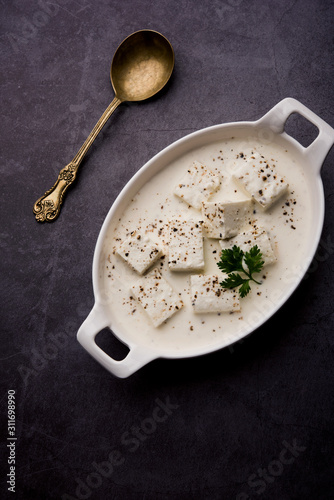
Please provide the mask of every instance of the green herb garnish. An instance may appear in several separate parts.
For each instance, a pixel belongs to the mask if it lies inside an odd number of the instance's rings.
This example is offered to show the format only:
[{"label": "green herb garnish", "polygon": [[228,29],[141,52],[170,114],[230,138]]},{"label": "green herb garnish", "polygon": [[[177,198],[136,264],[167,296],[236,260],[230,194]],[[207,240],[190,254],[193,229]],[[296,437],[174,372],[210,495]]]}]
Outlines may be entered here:
[{"label": "green herb garnish", "polygon": [[[261,271],[263,267],[264,263],[261,252],[257,245],[253,246],[249,251],[245,252],[235,245],[230,249],[222,249],[220,261],[217,264],[222,271],[228,274],[228,277],[219,284],[224,288],[236,288],[240,286],[239,293],[241,298],[245,297],[251,289],[250,284],[250,280],[258,284],[262,284],[253,278],[253,274]],[[243,273],[241,275],[237,273]]]}]

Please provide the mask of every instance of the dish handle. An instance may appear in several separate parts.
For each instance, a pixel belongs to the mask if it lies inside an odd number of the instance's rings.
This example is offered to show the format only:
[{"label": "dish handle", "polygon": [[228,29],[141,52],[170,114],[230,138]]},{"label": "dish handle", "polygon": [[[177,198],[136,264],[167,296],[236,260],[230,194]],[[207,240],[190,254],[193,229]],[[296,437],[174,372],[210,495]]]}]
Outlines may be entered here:
[{"label": "dish handle", "polygon": [[129,376],[146,364],[157,357],[153,351],[145,350],[137,346],[128,346],[130,350],[124,359],[119,361],[114,359],[104,352],[95,342],[95,337],[102,329],[110,326],[110,321],[101,305],[95,303],[93,308],[79,329],[77,335],[77,339],[82,346],[105,368],[114,375],[120,378],[125,378]]},{"label": "dish handle", "polygon": [[318,129],[319,133],[315,140],[306,148],[300,145],[304,154],[309,160],[311,164],[319,171],[326,157],[334,142],[334,129],[317,115],[299,101],[293,98],[285,98],[276,105],[259,120],[259,125],[263,127],[268,127],[275,133],[282,134],[287,120],[292,113],[298,113],[315,125]]}]

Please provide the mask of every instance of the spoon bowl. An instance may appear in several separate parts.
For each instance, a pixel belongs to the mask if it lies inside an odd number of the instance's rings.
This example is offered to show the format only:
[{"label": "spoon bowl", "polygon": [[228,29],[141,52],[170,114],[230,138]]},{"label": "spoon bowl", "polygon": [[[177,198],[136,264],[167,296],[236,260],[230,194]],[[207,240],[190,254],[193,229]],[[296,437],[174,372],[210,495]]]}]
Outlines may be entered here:
[{"label": "spoon bowl", "polygon": [[37,221],[42,222],[55,220],[59,214],[64,195],[68,188],[76,178],[78,168],[95,139],[119,104],[125,101],[140,101],[150,98],[161,90],[167,83],[172,73],[174,65],[174,51],[169,41],[161,34],[152,30],[142,30],[134,33],[126,38],[120,45],[116,51],[112,61],[110,73],[111,82],[115,93],[115,97],[103,114],[72,161],[62,169],[54,186],[35,202],[33,209]]},{"label": "spoon bowl", "polygon": [[125,39],[116,51],[112,61],[110,73],[111,82],[116,96],[122,101],[141,101],[150,98],[162,89],[169,79],[172,73],[174,65],[174,52],[172,47],[168,40],[158,32],[150,30],[142,30],[134,33]]}]

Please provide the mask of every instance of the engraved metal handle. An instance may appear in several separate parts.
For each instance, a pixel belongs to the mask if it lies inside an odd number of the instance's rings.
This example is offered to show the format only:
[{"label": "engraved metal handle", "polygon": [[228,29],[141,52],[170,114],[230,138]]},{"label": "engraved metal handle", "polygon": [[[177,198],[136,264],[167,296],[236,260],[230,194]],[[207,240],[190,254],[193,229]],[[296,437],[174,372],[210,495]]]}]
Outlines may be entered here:
[{"label": "engraved metal handle", "polygon": [[76,155],[71,162],[60,171],[58,178],[54,186],[35,202],[33,209],[37,222],[50,222],[56,219],[59,214],[65,193],[70,185],[74,182],[77,174],[78,168],[85,155],[93,143],[95,139],[106,123],[114,111],[122,101],[117,97],[115,97],[103,114]]}]

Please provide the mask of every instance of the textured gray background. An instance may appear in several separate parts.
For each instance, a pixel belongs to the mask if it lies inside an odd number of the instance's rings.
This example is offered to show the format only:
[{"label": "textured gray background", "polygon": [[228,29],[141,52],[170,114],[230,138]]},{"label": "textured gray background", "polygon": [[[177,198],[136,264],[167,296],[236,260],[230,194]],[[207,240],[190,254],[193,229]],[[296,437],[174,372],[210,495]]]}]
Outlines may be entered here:
[{"label": "textured gray background", "polygon": [[[125,381],[116,379],[95,362],[76,341],[76,331],[94,304],[90,269],[99,229],[118,192],[138,169],[157,152],[185,134],[217,123],[257,119],[287,95],[298,99],[333,126],[334,79],[333,64],[333,0],[293,0],[271,1],[231,0],[96,1],[88,0],[20,1],[1,1],[1,205],[1,421],[2,444],[0,498],[6,498],[7,451],[6,394],[9,389],[17,390],[17,499],[64,499],[69,498],[162,500],[167,499],[333,499],[333,422],[334,398],[333,339],[334,150],[329,153],[322,170],[326,197],[326,218],[318,257],[308,277],[278,314],[241,344],[201,358],[182,360],[156,360]],[[158,98],[144,104],[125,104],[118,108],[83,164],[75,188],[68,193],[60,217],[54,224],[37,224],[32,213],[33,202],[53,184],[61,168],[72,158],[113,96],[108,70],[114,50],[126,36],[140,28],[156,29],[166,35],[175,47],[176,65],[170,85]],[[170,415],[149,434],[149,421],[159,400],[168,399],[175,406]],[[112,472],[105,466],[103,478],[95,469],[117,449],[123,461]],[[310,142],[313,130],[292,120],[289,131],[302,141]],[[123,441],[136,433],[136,426],[148,429],[138,446]],[[299,447],[290,463],[281,464],[287,444]],[[269,476],[259,483],[264,468]]]}]

